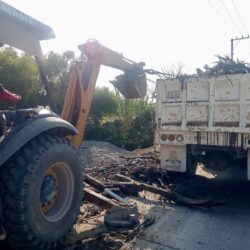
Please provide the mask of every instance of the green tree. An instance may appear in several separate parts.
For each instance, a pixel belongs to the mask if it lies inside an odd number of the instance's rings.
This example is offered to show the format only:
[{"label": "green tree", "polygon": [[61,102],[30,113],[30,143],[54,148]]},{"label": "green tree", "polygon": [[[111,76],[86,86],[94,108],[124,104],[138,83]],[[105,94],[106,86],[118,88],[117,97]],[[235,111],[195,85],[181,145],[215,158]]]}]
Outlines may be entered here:
[{"label": "green tree", "polygon": [[153,145],[153,136],[154,116],[155,104],[149,104],[147,100],[128,100],[114,93],[107,88],[96,88],[96,91],[93,100],[92,108],[90,117],[86,131],[85,139],[100,140],[108,141],[118,146],[131,150],[140,147],[147,147]]},{"label": "green tree", "polygon": [[70,71],[70,67],[71,65],[76,59],[75,55],[73,51],[66,51],[62,54],[56,53],[52,51],[51,51],[43,58],[43,62],[47,76],[52,88],[52,94],[59,112],[61,111],[63,104],[66,90],[69,79]]},{"label": "green tree", "polygon": [[121,146],[123,146],[128,149],[134,149],[138,147],[147,147],[153,144],[153,136],[154,118],[155,104],[149,104],[147,99],[143,100],[144,99],[139,99],[131,100],[122,98],[118,94],[117,100],[119,104],[118,113],[121,115],[119,116],[122,122],[120,134],[121,135],[120,142]]},{"label": "green tree", "polygon": [[[95,93],[93,100],[85,138],[99,140],[105,140],[128,149],[150,146],[153,142],[153,127],[154,121],[153,117],[154,109],[154,104],[149,104],[147,100],[127,100],[105,87],[101,88],[97,87]],[[25,54],[20,54],[11,48],[4,48],[0,50],[0,65],[3,69],[0,69],[0,80],[9,90],[21,95],[23,98],[16,108],[22,108],[35,107],[38,105],[48,105],[46,93],[41,82],[37,66],[33,57]],[[53,52],[48,53],[43,59],[43,61],[47,75],[52,87],[52,94],[55,99],[59,112],[63,104],[65,93],[69,78],[71,64],[75,61],[75,55],[72,51],[67,51],[62,54],[58,54]],[[1,103],[2,108],[6,108],[9,106]]]},{"label": "green tree", "polygon": [[[0,69],[0,82],[4,84],[9,90],[21,95],[23,100],[17,104],[17,107],[22,108],[34,107],[38,105],[48,105],[48,101],[46,96],[46,92],[41,81],[37,65],[33,57],[25,54],[18,54],[12,47],[5,47],[0,50],[0,65],[3,69]],[[59,111],[60,111],[63,105],[66,88],[69,80],[69,69],[71,64],[75,59],[75,54],[71,51],[67,51],[61,54],[50,52],[43,57],[43,62],[47,76],[52,88],[52,94]],[[8,107],[8,104],[1,103],[2,108]]]},{"label": "green tree", "polygon": [[153,104],[147,104],[148,105],[138,113],[132,121],[131,125],[127,131],[126,133],[127,135],[126,147],[132,149],[138,148],[142,148],[152,146],[153,142],[154,132],[154,117],[155,105]]},{"label": "green tree", "polygon": [[92,103],[90,115],[91,117],[94,121],[96,125],[100,125],[102,121],[102,119],[106,116],[112,116],[115,114],[118,105],[116,99],[114,92],[110,91],[107,87],[99,88],[101,87],[96,87],[95,92]]},{"label": "green tree", "polygon": [[85,132],[85,139],[92,140],[104,140],[108,141],[112,134],[119,132],[115,125],[114,121],[117,107],[117,103],[115,94],[106,87],[96,87],[95,92],[92,103],[91,108],[90,114]]},{"label": "green tree", "polygon": [[[5,48],[0,51],[0,66],[2,67],[0,70],[0,82],[8,89],[22,96],[22,101],[18,105],[18,107],[23,108],[35,106],[39,104],[42,100],[44,96],[40,92],[41,88],[41,84],[37,67],[34,59],[30,56],[24,54],[18,55],[16,51],[11,48]],[[4,108],[8,105],[1,103]]]}]

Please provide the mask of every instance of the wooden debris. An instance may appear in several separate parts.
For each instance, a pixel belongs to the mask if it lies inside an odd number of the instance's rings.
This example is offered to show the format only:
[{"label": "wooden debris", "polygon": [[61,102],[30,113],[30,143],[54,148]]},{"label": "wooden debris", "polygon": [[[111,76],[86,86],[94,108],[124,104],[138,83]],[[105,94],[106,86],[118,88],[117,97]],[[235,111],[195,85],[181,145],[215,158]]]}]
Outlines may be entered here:
[{"label": "wooden debris", "polygon": [[188,198],[184,196],[173,191],[160,188],[150,185],[144,183],[140,183],[126,176],[117,173],[116,177],[120,180],[125,181],[127,182],[116,183],[115,185],[119,186],[120,185],[129,186],[133,186],[139,190],[137,191],[141,191],[143,190],[158,194],[164,197],[169,200],[173,201],[179,204],[191,206],[210,206],[216,204],[210,199],[194,199]]},{"label": "wooden debris", "polygon": [[114,199],[120,203],[123,203],[120,205],[124,205],[123,204],[127,206],[133,206],[133,204],[130,204],[127,200],[115,193],[110,189],[106,187],[106,186],[96,179],[88,175],[85,175],[85,182],[87,183],[96,189],[101,192],[103,192],[103,194],[108,195],[109,198],[113,198]]},{"label": "wooden debris", "polygon": [[87,201],[100,207],[104,209],[110,209],[115,206],[119,206],[119,204],[112,200],[106,197],[101,194],[97,193],[90,189],[85,187],[84,190],[84,197],[85,201]]},{"label": "wooden debris", "polygon": [[94,224],[85,223],[83,224],[77,225],[68,235],[66,238],[65,243],[67,245],[71,245],[78,242],[84,240],[82,239],[94,238],[101,234],[105,233],[106,231],[106,230],[103,224],[98,225],[98,226]]},{"label": "wooden debris", "polygon": [[127,160],[143,159],[147,159],[158,160],[160,160],[152,156],[141,156],[127,157],[122,155],[118,157],[123,158]]},{"label": "wooden debris", "polygon": [[250,73],[250,68],[249,64],[244,62],[237,59],[237,61],[232,60],[230,57],[226,56],[225,57],[221,56],[217,55],[218,61],[216,62],[214,67],[210,67],[207,65],[204,66],[205,71],[204,71],[201,69],[197,69],[197,75],[200,77],[208,77],[221,75],[238,74]]},{"label": "wooden debris", "polygon": [[105,188],[105,185],[101,183],[101,182],[87,174],[85,174],[85,182],[91,186],[95,188],[101,192],[103,192]]},{"label": "wooden debris", "polygon": [[[211,199],[195,199],[189,198],[169,189],[160,188],[155,186],[144,183],[141,183],[121,174],[116,174],[115,177],[122,182],[112,182],[113,186],[121,188],[121,191],[125,187],[134,189],[139,192],[143,190],[158,194],[162,196],[167,199],[179,204],[191,206],[208,206],[224,204],[221,202],[216,202]],[[88,193],[87,192],[87,197],[88,201],[98,206],[103,207],[112,208],[114,201],[105,197],[104,196],[93,191],[87,189]],[[90,185],[102,192],[106,190],[106,186],[94,178],[86,174],[86,182]],[[114,203],[117,205],[119,203]],[[127,205],[126,202],[124,205]]]}]

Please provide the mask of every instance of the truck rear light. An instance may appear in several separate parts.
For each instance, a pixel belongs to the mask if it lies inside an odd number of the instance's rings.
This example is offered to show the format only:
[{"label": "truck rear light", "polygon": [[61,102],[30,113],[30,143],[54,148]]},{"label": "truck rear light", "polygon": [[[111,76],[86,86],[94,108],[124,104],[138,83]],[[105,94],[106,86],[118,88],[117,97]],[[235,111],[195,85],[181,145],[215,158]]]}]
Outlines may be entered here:
[{"label": "truck rear light", "polygon": [[171,143],[172,142],[175,140],[175,136],[173,135],[168,135],[168,139]]},{"label": "truck rear light", "polygon": [[161,135],[161,139],[162,141],[166,141],[167,139],[167,135]]},{"label": "truck rear light", "polygon": [[176,141],[179,142],[183,141],[184,139],[182,135],[177,135],[176,137]]}]

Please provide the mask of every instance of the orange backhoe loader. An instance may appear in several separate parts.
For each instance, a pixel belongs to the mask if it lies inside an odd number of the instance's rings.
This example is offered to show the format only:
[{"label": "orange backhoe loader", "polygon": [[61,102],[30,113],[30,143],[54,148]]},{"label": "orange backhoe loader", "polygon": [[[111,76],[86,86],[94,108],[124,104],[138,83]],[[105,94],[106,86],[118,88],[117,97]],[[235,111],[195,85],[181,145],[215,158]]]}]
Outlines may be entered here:
[{"label": "orange backhoe loader", "polygon": [[91,105],[92,98],[94,94],[95,85],[101,65],[103,65],[122,70],[126,72],[130,72],[133,78],[129,77],[129,81],[118,82],[116,86],[125,97],[130,99],[135,98],[143,98],[146,94],[146,76],[143,70],[144,63],[136,63],[123,57],[122,55],[102,45],[95,40],[89,40],[88,42],[79,46],[80,52],[87,57],[87,60],[77,63],[72,67],[70,77],[69,83],[65,98],[64,105],[61,117],[69,122],[77,128],[79,134],[69,137],[69,139],[76,148],[79,148],[81,144],[87,120]]}]

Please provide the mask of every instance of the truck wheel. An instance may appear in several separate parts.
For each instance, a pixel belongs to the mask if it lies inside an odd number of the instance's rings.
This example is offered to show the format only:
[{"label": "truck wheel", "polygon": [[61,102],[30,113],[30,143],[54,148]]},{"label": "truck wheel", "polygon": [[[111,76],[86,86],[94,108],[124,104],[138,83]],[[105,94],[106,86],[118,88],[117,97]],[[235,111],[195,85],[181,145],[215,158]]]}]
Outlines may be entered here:
[{"label": "truck wheel", "polygon": [[63,242],[66,235],[71,228],[77,216],[82,198],[83,186],[83,173],[80,160],[78,154],[68,141],[63,138],[47,135],[41,135],[29,142],[3,166],[0,175],[4,187],[3,204],[3,211],[7,233],[7,243],[15,248],[22,249],[51,249],[56,247]]},{"label": "truck wheel", "polygon": [[194,176],[196,172],[197,168],[197,163],[194,158],[194,157],[191,153],[187,153],[187,160],[186,164],[187,168],[186,173],[187,176]]}]

